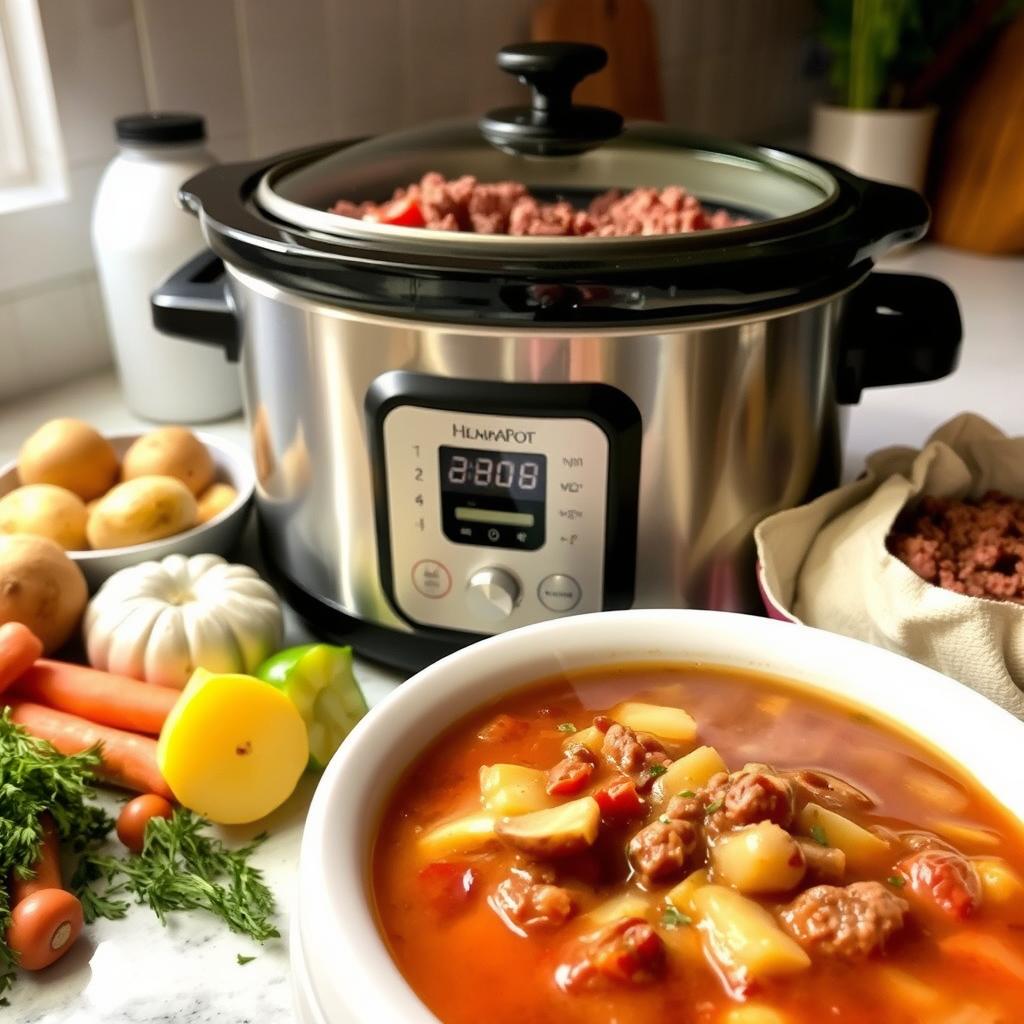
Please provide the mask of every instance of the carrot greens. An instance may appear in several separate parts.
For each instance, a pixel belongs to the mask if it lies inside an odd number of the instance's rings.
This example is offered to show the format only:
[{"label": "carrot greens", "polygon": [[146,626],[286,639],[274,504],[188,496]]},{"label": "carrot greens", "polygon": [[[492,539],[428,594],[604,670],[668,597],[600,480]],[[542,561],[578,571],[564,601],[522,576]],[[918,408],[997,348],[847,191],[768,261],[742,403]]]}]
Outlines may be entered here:
[{"label": "carrot greens", "polygon": [[[88,801],[93,794],[94,772],[100,762],[99,752],[94,750],[72,755],[61,755],[48,742],[34,738],[10,720],[7,709],[0,712],[0,879],[6,880],[13,875],[26,879],[33,876],[42,842],[41,814],[49,812],[62,841],[71,852],[82,852],[101,843],[113,826],[113,821],[101,807]],[[0,994],[8,989],[13,980],[16,957],[5,940],[11,914],[6,884],[0,883]]]},{"label": "carrot greens", "polygon": [[[95,800],[95,773],[101,762],[99,748],[73,755],[62,755],[49,743],[31,736],[0,711],[0,879],[32,877],[42,843],[41,814],[52,816],[64,849],[76,863],[68,888],[80,899],[86,921],[124,918],[133,900],[150,907],[162,924],[175,911],[204,910],[221,919],[230,930],[263,941],[280,935],[274,926],[275,898],[249,859],[265,837],[233,850],[205,831],[206,823],[187,810],[178,810],[170,820],[157,817],[148,822],[142,853],[115,857],[104,848],[115,822]],[[4,940],[12,916],[6,885],[0,883],[0,997],[13,983],[17,957]]]}]

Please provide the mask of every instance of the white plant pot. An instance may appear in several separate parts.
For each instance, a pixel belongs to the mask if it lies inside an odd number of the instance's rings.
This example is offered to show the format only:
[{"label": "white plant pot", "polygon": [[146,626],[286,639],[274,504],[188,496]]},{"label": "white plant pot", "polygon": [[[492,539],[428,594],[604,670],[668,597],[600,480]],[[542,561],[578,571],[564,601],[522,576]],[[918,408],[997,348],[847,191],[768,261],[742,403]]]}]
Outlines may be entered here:
[{"label": "white plant pot", "polygon": [[812,153],[865,177],[919,190],[923,189],[937,112],[935,106],[912,110],[862,110],[819,104],[813,109],[811,143]]}]

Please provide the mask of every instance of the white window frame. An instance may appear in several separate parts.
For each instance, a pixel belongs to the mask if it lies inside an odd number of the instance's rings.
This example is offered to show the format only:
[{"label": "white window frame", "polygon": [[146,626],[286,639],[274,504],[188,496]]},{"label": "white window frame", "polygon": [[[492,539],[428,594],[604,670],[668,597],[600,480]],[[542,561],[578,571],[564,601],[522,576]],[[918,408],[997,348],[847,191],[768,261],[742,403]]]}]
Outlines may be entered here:
[{"label": "white window frame", "polygon": [[63,201],[68,197],[67,172],[48,59],[37,0],[0,0],[0,214]]}]

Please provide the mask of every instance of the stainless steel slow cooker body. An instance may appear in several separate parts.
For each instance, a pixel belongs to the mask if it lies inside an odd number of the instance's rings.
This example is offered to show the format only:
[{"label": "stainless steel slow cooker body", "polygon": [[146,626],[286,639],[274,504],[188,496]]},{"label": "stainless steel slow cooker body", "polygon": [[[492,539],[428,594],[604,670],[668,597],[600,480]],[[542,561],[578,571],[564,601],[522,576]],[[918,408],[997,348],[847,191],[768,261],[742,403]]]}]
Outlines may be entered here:
[{"label": "stainless steel slow cooker body", "polygon": [[[567,614],[626,607],[756,608],[751,531],[760,518],[837,483],[843,406],[869,385],[931,379],[953,369],[960,338],[956,302],[944,284],[923,277],[870,273],[874,255],[922,233],[928,216],[920,197],[787,153],[684,138],[663,126],[637,125],[609,141],[552,156],[511,154],[484,141],[476,125],[462,122],[351,145],[337,144],[254,164],[214,168],[185,185],[182,200],[198,214],[216,259],[201,255],[154,294],[154,319],[170,332],[221,345],[241,363],[258,480],[257,509],[268,565],[297,609],[325,632],[345,637],[375,657],[411,668],[484,635]],[[705,200],[753,215],[748,227],[655,238],[508,238],[391,228],[325,212],[334,197],[384,199],[393,187],[432,169],[478,173],[482,181],[512,176],[559,195],[611,185],[683,183]]]}]

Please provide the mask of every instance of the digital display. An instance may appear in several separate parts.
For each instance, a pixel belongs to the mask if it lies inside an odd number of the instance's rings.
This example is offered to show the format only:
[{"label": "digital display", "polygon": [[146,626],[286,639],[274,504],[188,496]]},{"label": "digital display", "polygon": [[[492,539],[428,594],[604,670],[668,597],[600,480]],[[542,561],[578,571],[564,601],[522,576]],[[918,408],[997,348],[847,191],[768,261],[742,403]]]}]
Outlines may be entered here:
[{"label": "digital display", "polygon": [[501,547],[534,551],[544,545],[547,456],[541,454],[439,446],[439,457],[442,523],[445,535],[455,543],[487,547]]},{"label": "digital display", "polygon": [[458,448],[443,445],[440,449],[441,491],[482,496],[506,497],[516,500],[544,502],[546,486],[546,456],[542,454],[530,454]]}]

